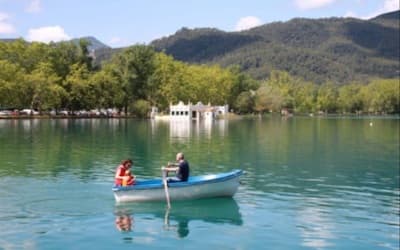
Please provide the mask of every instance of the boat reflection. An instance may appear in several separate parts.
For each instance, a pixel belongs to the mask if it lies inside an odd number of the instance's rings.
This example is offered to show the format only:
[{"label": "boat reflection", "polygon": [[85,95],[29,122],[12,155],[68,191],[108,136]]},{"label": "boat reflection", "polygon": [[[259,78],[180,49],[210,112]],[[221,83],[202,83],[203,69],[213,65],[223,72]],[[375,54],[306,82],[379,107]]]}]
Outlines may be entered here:
[{"label": "boat reflection", "polygon": [[132,216],[128,214],[121,213],[117,215],[116,214],[115,224],[116,228],[120,231],[131,231],[132,229],[133,222],[133,218]]},{"label": "boat reflection", "polygon": [[116,228],[120,231],[131,231],[134,226],[134,218],[147,217],[151,214],[154,218],[159,219],[160,225],[165,231],[175,231],[180,238],[183,238],[189,235],[190,229],[189,225],[191,221],[200,221],[208,223],[221,224],[242,225],[243,223],[241,215],[239,211],[239,206],[233,198],[218,198],[216,199],[204,199],[192,201],[179,201],[173,203],[171,209],[166,209],[165,203],[156,202],[150,203],[136,203],[116,204],[114,213],[116,217],[115,222]]},{"label": "boat reflection", "polygon": [[170,220],[170,209],[167,209],[165,213],[164,222],[164,229],[168,231],[176,231],[179,237],[182,238],[186,237],[189,233],[189,219],[185,217],[183,217],[177,220],[175,219]]}]

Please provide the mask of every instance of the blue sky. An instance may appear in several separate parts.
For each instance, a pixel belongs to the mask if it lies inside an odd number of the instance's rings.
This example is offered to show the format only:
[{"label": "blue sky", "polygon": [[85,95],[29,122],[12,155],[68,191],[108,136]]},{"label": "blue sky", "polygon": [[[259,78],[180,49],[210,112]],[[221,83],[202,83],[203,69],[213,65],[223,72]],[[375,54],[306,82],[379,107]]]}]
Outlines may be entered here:
[{"label": "blue sky", "polygon": [[173,34],[182,27],[193,28],[211,27],[226,31],[235,31],[247,29],[259,25],[279,21],[286,21],[296,17],[316,18],[333,17],[354,17],[367,19],[383,13],[399,9],[399,0],[282,0],[278,1],[260,0],[154,0],[0,0],[0,38],[13,38],[20,37],[30,41],[40,41],[44,42],[65,40],[85,36],[93,36],[108,45],[114,47],[119,47],[137,44],[146,44],[155,39]]}]

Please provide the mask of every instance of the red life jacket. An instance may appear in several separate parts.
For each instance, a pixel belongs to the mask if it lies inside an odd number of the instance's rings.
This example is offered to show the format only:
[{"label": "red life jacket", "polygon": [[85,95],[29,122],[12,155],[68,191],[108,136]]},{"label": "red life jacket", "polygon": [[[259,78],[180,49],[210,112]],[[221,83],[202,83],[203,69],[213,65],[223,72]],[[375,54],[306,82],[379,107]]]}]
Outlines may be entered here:
[{"label": "red life jacket", "polygon": [[[119,172],[119,175],[117,176],[121,177],[125,176],[125,171],[128,169],[124,169],[126,168],[122,165],[119,165],[116,171]],[[115,179],[115,185],[119,185],[122,186],[122,179],[116,178]]]}]

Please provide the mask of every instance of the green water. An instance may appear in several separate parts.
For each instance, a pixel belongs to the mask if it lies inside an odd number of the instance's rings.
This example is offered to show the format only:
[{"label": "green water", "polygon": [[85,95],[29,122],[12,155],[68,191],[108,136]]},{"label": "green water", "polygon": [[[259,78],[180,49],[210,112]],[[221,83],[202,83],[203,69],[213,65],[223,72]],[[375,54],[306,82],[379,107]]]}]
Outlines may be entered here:
[{"label": "green water", "polygon": [[[211,123],[163,122],[123,119],[0,120],[0,249],[130,249],[134,247],[141,249],[177,248],[183,249],[399,249],[399,216],[400,202],[399,173],[400,121],[398,117],[330,118],[315,118],[298,117],[283,119],[279,117],[266,117],[261,119],[222,120]],[[167,211],[165,202],[116,204],[111,189],[115,167],[124,158],[131,157],[135,164],[132,172],[140,178],[161,177],[160,166],[173,159],[177,151],[183,151],[191,166],[191,175],[222,172],[240,168],[246,171],[238,191],[232,199],[209,199],[194,201],[172,202],[172,209]]]}]

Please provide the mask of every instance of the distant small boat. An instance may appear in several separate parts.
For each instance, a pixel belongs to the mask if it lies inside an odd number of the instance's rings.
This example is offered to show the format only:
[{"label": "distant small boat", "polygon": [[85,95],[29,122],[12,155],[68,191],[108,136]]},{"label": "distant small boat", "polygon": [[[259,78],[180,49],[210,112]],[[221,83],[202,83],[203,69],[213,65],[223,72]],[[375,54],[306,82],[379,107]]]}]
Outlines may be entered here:
[{"label": "distant small boat", "polygon": [[[215,174],[211,174],[189,177],[188,182],[174,182],[168,183],[169,196],[171,200],[183,200],[218,197],[232,197],[236,192],[239,185],[239,177],[243,174],[243,170],[234,170],[230,172]],[[151,179],[149,180],[137,180],[135,185],[131,186],[114,186],[113,189],[114,195],[117,202],[136,201],[160,201],[166,199],[164,187],[162,179]]]}]

